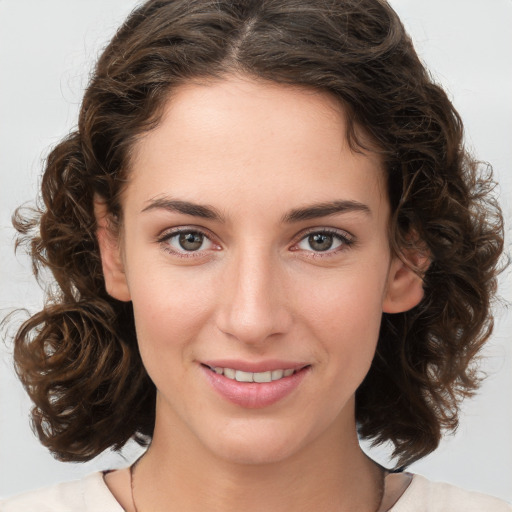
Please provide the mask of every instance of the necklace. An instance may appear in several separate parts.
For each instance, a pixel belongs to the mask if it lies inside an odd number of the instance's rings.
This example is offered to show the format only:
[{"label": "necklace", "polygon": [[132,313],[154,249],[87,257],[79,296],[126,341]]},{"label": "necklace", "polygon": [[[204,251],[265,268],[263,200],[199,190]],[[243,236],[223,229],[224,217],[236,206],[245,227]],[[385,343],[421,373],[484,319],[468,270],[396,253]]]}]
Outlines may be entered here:
[{"label": "necklace", "polygon": [[134,491],[135,469],[137,465],[142,457],[141,455],[130,467],[130,478],[131,496],[133,508],[135,512],[139,512],[138,511],[135,500]]},{"label": "necklace", "polygon": [[[134,492],[135,472],[136,467],[142,457],[141,455],[130,467],[130,480],[131,496],[133,508],[135,512],[139,512],[136,504]],[[376,509],[376,512],[380,512],[382,504],[383,504],[385,495],[385,475],[381,482],[379,493],[379,503]]]}]

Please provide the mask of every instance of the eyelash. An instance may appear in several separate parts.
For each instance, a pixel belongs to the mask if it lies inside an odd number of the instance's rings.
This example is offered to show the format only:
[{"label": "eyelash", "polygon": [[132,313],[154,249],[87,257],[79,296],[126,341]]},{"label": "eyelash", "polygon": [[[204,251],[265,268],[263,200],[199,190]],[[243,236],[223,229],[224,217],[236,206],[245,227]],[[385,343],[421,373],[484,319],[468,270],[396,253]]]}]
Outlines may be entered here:
[{"label": "eyelash", "polygon": [[333,249],[328,249],[325,251],[318,251],[310,250],[311,256],[309,257],[318,258],[323,258],[335,256],[340,252],[347,250],[356,242],[353,236],[347,232],[343,230],[324,228],[313,228],[301,233],[297,237],[298,241],[294,243],[291,249],[293,251],[298,251],[301,249],[295,249],[296,246],[312,235],[324,235],[331,236],[339,241],[340,245]]},{"label": "eyelash", "polygon": [[201,229],[194,227],[189,227],[185,226],[183,227],[177,228],[164,232],[162,235],[158,237],[157,241],[165,251],[180,258],[193,258],[204,257],[204,251],[187,251],[185,250],[181,251],[172,249],[170,245],[170,241],[181,234],[198,234],[202,236],[211,243],[215,245],[212,240],[213,236]]},{"label": "eyelash", "polygon": [[[355,241],[352,235],[345,231],[325,228],[312,228],[299,234],[290,249],[293,253],[302,250],[296,247],[311,235],[323,235],[330,236],[339,241],[341,244],[333,249],[328,249],[324,251],[316,251],[312,250],[306,251],[311,253],[310,257],[319,258],[331,257],[351,247]],[[204,257],[204,250],[192,251],[181,251],[172,249],[169,241],[181,234],[188,234],[201,235],[204,239],[209,240],[211,244],[216,245],[212,240],[213,236],[202,229],[194,227],[186,227],[186,226],[167,231],[158,237],[157,241],[165,251],[175,256],[182,258],[193,258]]]}]

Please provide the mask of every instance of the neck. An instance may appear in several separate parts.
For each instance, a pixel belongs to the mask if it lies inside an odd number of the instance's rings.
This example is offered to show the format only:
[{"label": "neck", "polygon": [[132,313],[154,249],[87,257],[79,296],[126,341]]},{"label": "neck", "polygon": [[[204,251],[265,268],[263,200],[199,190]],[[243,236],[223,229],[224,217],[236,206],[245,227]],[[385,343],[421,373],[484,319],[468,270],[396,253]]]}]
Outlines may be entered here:
[{"label": "neck", "polygon": [[[255,464],[236,462],[224,459],[208,451],[193,438],[183,434],[174,426],[171,437],[157,422],[151,447],[136,468],[134,483],[134,494],[138,512],[150,510],[156,512],[178,510],[196,511],[213,510],[254,512],[264,510],[304,512],[314,510],[329,512],[351,511],[372,512],[377,510],[382,496],[383,471],[362,452],[357,441],[354,420],[351,429],[341,428],[339,422],[303,449],[282,460]],[[342,436],[340,432],[351,433]]]}]

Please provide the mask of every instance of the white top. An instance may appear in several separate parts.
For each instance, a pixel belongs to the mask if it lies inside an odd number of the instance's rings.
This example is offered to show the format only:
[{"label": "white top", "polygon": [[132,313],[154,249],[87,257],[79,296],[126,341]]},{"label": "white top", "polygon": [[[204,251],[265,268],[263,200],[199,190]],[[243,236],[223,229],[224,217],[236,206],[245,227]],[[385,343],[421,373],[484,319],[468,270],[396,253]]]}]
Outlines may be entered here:
[{"label": "white top", "polygon": [[[103,473],[98,472],[90,475],[81,480],[63,483],[45,489],[28,492],[16,497],[0,502],[0,512],[123,512],[122,508],[111,493],[104,481]],[[479,493],[467,491],[448,484],[432,482],[419,475],[414,475],[409,486],[389,512],[512,512],[512,506],[496,498]]]}]

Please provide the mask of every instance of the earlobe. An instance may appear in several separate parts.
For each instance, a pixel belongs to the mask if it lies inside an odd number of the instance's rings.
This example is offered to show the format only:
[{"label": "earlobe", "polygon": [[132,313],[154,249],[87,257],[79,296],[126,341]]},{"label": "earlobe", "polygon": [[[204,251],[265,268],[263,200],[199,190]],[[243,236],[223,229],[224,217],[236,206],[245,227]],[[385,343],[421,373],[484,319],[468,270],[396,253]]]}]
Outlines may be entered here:
[{"label": "earlobe", "polygon": [[[388,313],[399,313],[407,311],[418,305],[424,296],[422,275],[417,272],[398,257],[395,256],[391,264],[388,276],[388,282],[383,304],[383,312]],[[426,271],[429,263],[427,257],[422,257],[420,261],[415,262],[415,267]]]},{"label": "earlobe", "polygon": [[113,230],[110,216],[106,204],[100,197],[96,196],[94,200],[94,210],[97,226],[96,235],[99,246],[106,291],[109,295],[118,300],[123,301],[130,301],[131,297],[127,283],[118,236]]}]

